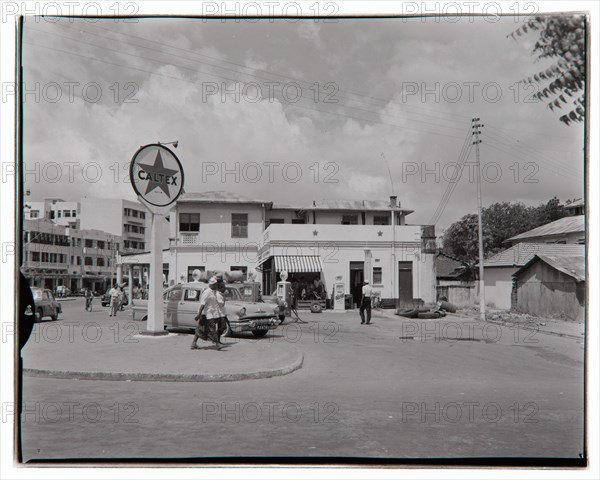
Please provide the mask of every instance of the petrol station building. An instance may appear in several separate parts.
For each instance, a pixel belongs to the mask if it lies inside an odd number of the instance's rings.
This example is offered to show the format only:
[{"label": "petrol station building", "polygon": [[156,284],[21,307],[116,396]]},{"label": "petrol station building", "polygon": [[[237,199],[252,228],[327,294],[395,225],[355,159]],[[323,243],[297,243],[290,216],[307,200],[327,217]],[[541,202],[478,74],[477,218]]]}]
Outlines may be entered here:
[{"label": "petrol station building", "polygon": [[[267,200],[253,199],[221,191],[199,193],[183,193],[168,213],[169,231],[168,247],[163,250],[164,279],[169,285],[191,281],[193,271],[240,271],[261,284],[261,290],[268,295],[274,292],[281,273],[286,270],[290,282],[305,282],[320,281],[330,298],[335,281],[343,283],[346,296],[351,294],[353,303],[359,303],[363,281],[368,280],[379,295],[384,306],[413,305],[420,300],[424,302],[435,302],[435,232],[433,226],[407,224],[406,217],[414,211],[402,207],[395,196],[385,200],[338,200],[314,201],[310,204],[286,205]],[[137,272],[129,277],[144,280],[143,272],[149,267],[149,254],[121,255],[118,261],[121,276],[124,269]]]}]

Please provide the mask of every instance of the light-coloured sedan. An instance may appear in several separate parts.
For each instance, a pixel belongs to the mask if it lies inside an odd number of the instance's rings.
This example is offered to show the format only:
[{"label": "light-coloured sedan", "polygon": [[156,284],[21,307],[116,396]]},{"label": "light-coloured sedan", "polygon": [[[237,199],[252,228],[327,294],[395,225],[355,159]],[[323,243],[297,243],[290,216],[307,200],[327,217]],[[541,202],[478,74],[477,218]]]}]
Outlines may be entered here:
[{"label": "light-coloured sedan", "polygon": [[[224,335],[228,335],[232,333],[251,332],[254,336],[259,337],[266,335],[268,331],[276,328],[281,322],[279,318],[279,307],[270,303],[251,302],[243,301],[237,289],[228,286],[225,290],[225,306],[227,321],[227,328]],[[195,328],[197,324],[195,319],[199,306],[199,300],[203,290],[209,286],[205,283],[201,282],[192,282],[173,286],[165,290],[163,296],[163,303],[165,310],[165,328]],[[132,304],[132,311],[133,319],[147,320],[148,300],[133,299]]]}]

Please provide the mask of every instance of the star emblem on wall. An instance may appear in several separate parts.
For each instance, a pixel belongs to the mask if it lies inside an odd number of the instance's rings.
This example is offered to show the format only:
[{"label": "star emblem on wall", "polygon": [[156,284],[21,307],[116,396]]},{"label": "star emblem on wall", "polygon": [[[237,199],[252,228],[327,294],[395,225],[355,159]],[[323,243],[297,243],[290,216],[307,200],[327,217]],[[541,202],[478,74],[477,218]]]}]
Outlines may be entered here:
[{"label": "star emblem on wall", "polygon": [[377,236],[382,237],[383,233],[383,230],[382,232],[381,230],[376,233],[379,235]]},{"label": "star emblem on wall", "polygon": [[318,231],[316,230],[315,230],[311,233],[313,233],[313,236],[317,236],[318,235]]},{"label": "star emblem on wall", "polygon": [[138,164],[141,169],[147,174],[146,179],[149,180],[145,194],[146,194],[159,187],[170,199],[168,184],[176,185],[176,179],[172,176],[178,172],[177,170],[165,168],[160,150],[157,154],[154,165]]}]

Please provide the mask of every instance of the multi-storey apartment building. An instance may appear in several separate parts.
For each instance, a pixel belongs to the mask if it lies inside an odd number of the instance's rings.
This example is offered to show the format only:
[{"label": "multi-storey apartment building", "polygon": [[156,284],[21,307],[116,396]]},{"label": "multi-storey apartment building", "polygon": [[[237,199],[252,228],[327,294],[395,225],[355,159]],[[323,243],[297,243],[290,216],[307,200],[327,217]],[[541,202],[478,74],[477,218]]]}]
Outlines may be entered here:
[{"label": "multi-storey apartment building", "polygon": [[[164,262],[168,262],[168,278],[170,283],[191,280],[193,271],[239,271],[253,274],[262,284],[263,292],[273,292],[283,270],[289,274],[292,281],[308,283],[319,279],[329,295],[337,278],[344,283],[346,291],[358,303],[363,280],[369,280],[384,300],[413,305],[418,299],[428,302],[435,301],[435,238],[433,226],[406,225],[406,217],[413,211],[402,208],[394,196],[388,201],[315,201],[307,205],[283,205],[263,200],[251,199],[224,192],[207,192],[183,194],[169,214],[169,249],[164,255]],[[120,262],[128,267],[147,268],[148,255],[121,256]]]},{"label": "multi-storey apartment building", "polygon": [[123,238],[119,251],[123,253],[133,253],[147,250],[146,240],[147,236],[146,209],[140,203],[121,199],[105,199],[85,197],[80,200],[81,212],[80,229],[97,229]]},{"label": "multi-storey apartment building", "polygon": [[23,253],[23,273],[30,281],[31,285],[53,289],[62,284],[73,291],[86,287],[101,291],[116,279],[116,269],[115,258],[121,242],[121,237],[97,230],[82,230],[57,224],[45,218],[24,221]]}]

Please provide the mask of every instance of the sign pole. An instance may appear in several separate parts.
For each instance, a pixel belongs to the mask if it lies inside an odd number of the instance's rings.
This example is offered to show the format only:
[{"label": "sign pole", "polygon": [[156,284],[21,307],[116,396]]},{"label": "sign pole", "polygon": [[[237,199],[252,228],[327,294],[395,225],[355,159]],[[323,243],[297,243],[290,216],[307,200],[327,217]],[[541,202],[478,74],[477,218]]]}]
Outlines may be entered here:
[{"label": "sign pole", "polygon": [[163,274],[162,241],[159,232],[158,224],[159,220],[162,215],[152,212],[151,215],[151,239],[150,243],[151,251],[150,277],[148,310],[147,329],[146,333],[152,335],[160,335],[166,333],[164,330],[164,313],[162,295],[163,297],[163,285],[162,278]]}]

